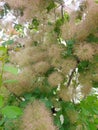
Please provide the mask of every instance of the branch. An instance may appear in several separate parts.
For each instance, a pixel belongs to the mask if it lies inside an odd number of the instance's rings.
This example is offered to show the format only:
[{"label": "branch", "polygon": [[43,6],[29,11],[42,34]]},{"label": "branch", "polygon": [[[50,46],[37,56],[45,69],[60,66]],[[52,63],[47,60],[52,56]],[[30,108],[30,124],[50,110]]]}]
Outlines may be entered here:
[{"label": "branch", "polygon": [[11,92],[5,84],[6,89],[8,89],[8,91],[16,97],[20,102],[24,100],[21,99],[21,97],[17,96],[15,93]]},{"label": "branch", "polygon": [[76,57],[77,63],[77,65],[76,66],[71,73],[71,75],[69,77],[68,84],[67,82],[67,87],[69,87],[71,83],[72,79],[76,69],[78,66],[80,62],[81,61],[77,58]]}]

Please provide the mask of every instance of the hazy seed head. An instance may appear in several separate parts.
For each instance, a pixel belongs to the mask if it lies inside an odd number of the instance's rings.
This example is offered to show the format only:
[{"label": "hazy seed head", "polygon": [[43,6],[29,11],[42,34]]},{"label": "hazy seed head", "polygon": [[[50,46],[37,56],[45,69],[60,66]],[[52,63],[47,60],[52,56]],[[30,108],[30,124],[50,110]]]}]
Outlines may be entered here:
[{"label": "hazy seed head", "polygon": [[17,95],[20,95],[26,92],[30,92],[34,90],[36,86],[34,85],[33,80],[35,80],[35,75],[33,71],[32,73],[30,66],[23,68],[23,70],[17,75],[12,74],[7,72],[8,73],[4,73],[4,79],[7,80],[11,80],[16,82],[10,83],[5,84],[9,91]]},{"label": "hazy seed head", "polygon": [[63,77],[60,73],[56,72],[53,72],[53,73],[49,75],[48,80],[49,84],[54,87],[61,83],[62,83],[64,78]]},{"label": "hazy seed head", "polygon": [[38,14],[39,14],[41,10],[43,10],[43,8],[42,8],[44,3],[44,7],[46,2],[43,2],[43,0],[35,0],[37,1],[29,0],[24,0],[26,1],[22,0],[18,1],[12,0],[7,1],[9,0],[5,0],[5,2],[7,2],[10,6],[12,9],[22,9],[23,11],[23,16],[19,18],[21,21],[26,21],[30,19],[32,19],[32,17],[33,17]]},{"label": "hazy seed head", "polygon": [[12,53],[14,52],[10,53],[10,62],[14,64],[20,65],[22,68],[22,66],[30,64],[30,59],[31,59],[29,55],[25,54],[26,53],[25,50],[22,50],[17,52]]},{"label": "hazy seed head", "polygon": [[17,38],[16,40],[19,44],[20,42],[20,45],[25,47],[27,47],[25,48],[32,47],[33,43],[33,40],[31,36],[27,36],[29,37],[23,37],[25,38],[21,37],[23,38]]},{"label": "hazy seed head", "polygon": [[74,55],[75,55],[81,60],[91,60],[92,59],[94,54],[94,50],[91,44],[85,42],[83,43],[75,44],[74,49]]},{"label": "hazy seed head", "polygon": [[43,74],[47,72],[50,67],[49,63],[44,61],[41,61],[36,63],[32,66],[34,70],[37,74]]},{"label": "hazy seed head", "polygon": [[83,84],[83,85],[81,89],[81,92],[84,97],[88,96],[91,91],[92,87],[92,85],[88,83],[87,83]]},{"label": "hazy seed head", "polygon": [[54,126],[52,117],[50,111],[46,108],[45,104],[37,100],[36,100],[32,103],[34,104],[31,104],[27,105],[27,106],[24,111],[24,113],[22,119],[22,124],[21,126],[22,130],[56,130],[58,129]]},{"label": "hazy seed head", "polygon": [[[83,19],[77,24],[74,18],[74,21],[73,18],[66,24],[66,23],[61,27],[62,33],[63,40],[64,39],[69,39],[73,38],[77,40],[75,41],[82,41],[86,40],[87,36],[91,33],[95,33],[93,32],[97,29],[98,25],[98,21],[97,23],[98,19],[98,13],[95,12],[98,12],[98,7],[97,3],[95,4],[96,3],[92,0],[89,1],[89,0],[86,2],[88,3],[87,6],[86,10],[82,13],[85,13],[86,14],[85,19]],[[78,12],[75,12],[75,16],[77,13]]]},{"label": "hazy seed head", "polygon": [[78,116],[78,112],[74,110],[67,110],[67,112],[66,112],[69,119],[72,124],[75,124],[73,123],[77,122]]},{"label": "hazy seed head", "polygon": [[11,63],[15,63],[21,66],[21,67],[32,64],[33,63],[41,61],[46,59],[47,55],[46,51],[43,51],[36,47],[29,47],[25,48],[18,52],[14,52],[10,53],[10,61]]},{"label": "hazy seed head", "polygon": [[72,97],[72,94],[69,88],[66,88],[66,85],[65,88],[61,88],[60,92],[59,90],[59,95],[61,99],[62,99],[66,102],[67,101],[71,101]]},{"label": "hazy seed head", "polygon": [[71,71],[69,70],[73,70],[76,66],[77,63],[75,59],[73,58],[68,58],[63,60],[62,59],[61,66],[61,70],[63,74],[67,74]]},{"label": "hazy seed head", "polygon": [[91,69],[92,73],[91,75],[92,77],[92,81],[98,82],[96,81],[98,81],[98,62],[94,63],[93,64],[93,65]]},{"label": "hazy seed head", "polygon": [[92,48],[93,46],[95,56],[97,54],[98,56],[98,44],[96,43],[97,44],[93,43]]},{"label": "hazy seed head", "polygon": [[81,91],[84,96],[86,96],[90,93],[92,86],[92,74],[89,72],[88,72],[81,74],[79,77],[79,81],[82,86]]},{"label": "hazy seed head", "polygon": [[51,57],[55,58],[53,57],[57,58],[60,57],[61,53],[64,49],[59,45],[58,44],[55,44],[51,45],[48,49],[48,53],[49,57],[53,58]]},{"label": "hazy seed head", "polygon": [[31,58],[32,63],[43,61],[47,59],[47,52],[46,51],[42,51],[38,50],[40,51],[36,50],[38,51],[34,53],[34,51]]}]

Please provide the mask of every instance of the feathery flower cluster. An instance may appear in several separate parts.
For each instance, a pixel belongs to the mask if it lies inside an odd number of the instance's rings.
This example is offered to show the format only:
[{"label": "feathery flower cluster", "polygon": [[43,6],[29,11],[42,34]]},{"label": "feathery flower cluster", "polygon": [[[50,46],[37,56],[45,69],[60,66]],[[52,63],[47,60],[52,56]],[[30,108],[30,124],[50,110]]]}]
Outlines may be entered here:
[{"label": "feathery flower cluster", "polygon": [[36,100],[31,104],[30,104],[25,108],[23,117],[22,118],[21,130],[57,130],[56,126],[53,124],[53,121],[52,116],[50,112],[46,107],[41,101]]},{"label": "feathery flower cluster", "polygon": [[[8,1],[7,1],[11,8],[16,10],[21,8],[23,12],[23,16],[17,16],[18,20],[24,18],[27,23],[27,21],[29,17],[34,20],[36,21],[38,26],[36,31],[31,29],[29,33],[31,35],[27,38],[28,37],[20,38],[16,38],[15,43],[16,41],[16,46],[19,44],[24,47],[17,48],[20,50],[17,50],[13,44],[10,52],[10,47],[9,50],[9,57],[10,63],[17,66],[18,65],[21,71],[20,72],[17,76],[13,76],[10,74],[5,74],[4,77],[10,79],[14,79],[18,81],[18,82],[13,85],[9,84],[7,86],[11,92],[12,92],[19,95],[23,94],[23,93],[32,91],[37,87],[43,83],[39,83],[38,81],[38,77],[45,77],[45,75],[52,66],[57,72],[53,71],[52,73],[48,75],[47,79],[50,85],[54,87],[55,85],[57,88],[58,84],[59,84],[64,82],[64,78],[69,75],[70,72],[75,69],[77,65],[77,61],[74,56],[78,57],[79,60],[87,60],[91,61],[93,58],[96,53],[97,55],[97,48],[92,44],[84,42],[80,42],[81,40],[85,39],[88,35],[88,34],[93,32],[96,30],[97,24],[97,15],[98,14],[94,13],[97,9],[97,5],[93,3],[93,5],[89,4],[85,12],[88,11],[84,20],[81,20],[79,24],[74,23],[75,21],[75,17],[74,20],[70,19],[70,21],[64,24],[61,29],[62,31],[62,35],[63,39],[69,39],[74,37],[76,41],[80,41],[74,45],[73,52],[74,55],[66,58],[64,58],[62,54],[66,52],[67,48],[60,44],[58,44],[57,36],[54,31],[55,19],[55,15],[57,14],[53,15],[53,12],[47,13],[45,10],[49,3],[43,0],[37,0],[35,3],[33,0],[25,1],[25,2],[22,0],[15,3],[15,1],[10,0]],[[93,26],[94,23],[94,29],[90,29],[91,24]],[[44,4],[45,9],[41,9],[42,8]],[[93,79],[97,76],[93,75]],[[39,15],[41,10],[42,11],[41,15]],[[93,14],[92,15],[91,10],[93,10]],[[51,15],[51,22],[49,19]],[[91,20],[89,24],[88,20]],[[37,13],[35,13],[36,11],[37,9]],[[94,9],[92,8],[95,7]],[[36,83],[34,82],[37,81]]]},{"label": "feathery flower cluster", "polygon": [[97,27],[98,27],[98,21],[97,23],[98,19],[98,13],[95,12],[98,12],[98,4],[96,3],[94,2],[96,1],[91,0],[87,0],[86,9],[83,10],[85,15],[85,18],[80,19],[80,21],[77,25],[76,19],[75,16],[76,18],[76,13],[72,13],[73,16],[75,14],[74,18],[72,15],[72,19],[70,19],[69,23],[66,24],[66,23],[61,27],[62,33],[62,35],[63,39],[67,40],[68,39],[75,38],[78,42],[81,41],[85,40],[87,36],[91,33],[94,33],[95,32]]},{"label": "feathery flower cluster", "polygon": [[50,85],[55,87],[56,86],[63,82],[63,77],[60,73],[56,72],[55,72],[51,74],[50,74],[48,78],[48,81]]},{"label": "feathery flower cluster", "polygon": [[92,59],[94,54],[94,50],[91,44],[84,42],[83,43],[75,44],[74,49],[74,55],[75,55],[81,60],[91,60]]},{"label": "feathery flower cluster", "polygon": [[[21,25],[21,23],[28,22],[28,32],[26,37],[22,37],[15,38],[15,44],[8,46],[9,64],[15,66],[19,68],[19,72],[16,76],[7,72],[4,73],[4,80],[15,80],[15,83],[11,83],[5,85],[8,90],[13,93],[17,96],[20,96],[25,93],[32,92],[38,87],[42,93],[45,87],[46,91],[50,90],[51,91],[56,90],[54,94],[56,94],[58,102],[60,98],[64,101],[71,101],[75,98],[77,94],[76,90],[79,82],[81,86],[81,92],[84,97],[90,93],[92,86],[92,81],[98,81],[98,58],[95,62],[94,58],[98,55],[98,43],[92,43],[86,42],[87,38],[90,34],[94,34],[97,32],[98,24],[98,9],[98,5],[95,4],[93,0],[87,0],[87,7],[83,10],[82,14],[86,14],[84,18],[82,15],[80,22],[76,23],[78,12],[71,12],[70,17],[74,14],[76,14],[71,18],[70,18],[68,22],[63,23],[61,20],[61,14],[56,12],[57,8],[51,10],[50,5],[51,0],[45,1],[47,0],[22,0],[18,1],[12,0],[5,0],[13,10],[15,14],[15,12],[19,11],[19,14],[17,16],[18,21]],[[46,107],[41,101],[35,100],[32,104],[28,104],[25,109],[22,118],[22,123],[20,127],[21,130],[57,130],[56,126],[53,123],[52,115]],[[87,61],[91,63],[90,70],[87,65],[88,71],[84,73],[80,72],[79,80],[78,84],[76,81],[77,80],[75,76],[76,69],[78,73],[78,64],[83,61]],[[74,111],[68,111],[68,116],[72,124],[77,120],[77,113]],[[66,42],[66,47],[59,42],[60,38],[66,41],[70,40],[74,40],[77,42],[74,44]],[[58,36],[55,28],[56,24],[60,25],[62,34],[61,32]],[[69,114],[76,115],[75,120]],[[54,96],[52,100],[56,100]],[[44,87],[45,83],[48,84]],[[85,70],[85,64],[83,69]],[[12,35],[13,30],[10,34]],[[49,11],[49,13],[46,12]],[[96,36],[97,38],[97,33]]]}]

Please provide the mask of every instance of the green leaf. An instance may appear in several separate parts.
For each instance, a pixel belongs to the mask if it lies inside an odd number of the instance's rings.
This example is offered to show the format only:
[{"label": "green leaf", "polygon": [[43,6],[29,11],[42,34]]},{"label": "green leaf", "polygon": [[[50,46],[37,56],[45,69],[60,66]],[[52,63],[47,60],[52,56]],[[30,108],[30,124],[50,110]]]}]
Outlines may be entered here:
[{"label": "green leaf", "polygon": [[7,50],[8,49],[2,46],[0,47],[0,51],[6,52]]},{"label": "green leaf", "polygon": [[95,108],[93,108],[93,112],[97,115],[98,115],[98,110]]},{"label": "green leaf", "polygon": [[98,43],[98,37],[97,37],[92,34],[90,34],[87,38],[87,42],[93,43],[95,43],[93,42]]},{"label": "green leaf", "polygon": [[3,54],[6,54],[7,50],[8,49],[4,47],[0,47],[0,56],[1,58],[5,55]]},{"label": "green leaf", "polygon": [[4,16],[4,10],[1,10],[0,13],[0,18],[1,20]]},{"label": "green leaf", "polygon": [[98,119],[97,117],[94,121],[95,124],[98,124]]},{"label": "green leaf", "polygon": [[24,96],[25,100],[29,100],[32,96],[32,93],[25,93]]},{"label": "green leaf", "polygon": [[90,122],[89,122],[87,127],[88,129],[89,130],[97,130],[97,128],[95,124]]},{"label": "green leaf", "polygon": [[0,126],[1,126],[5,123],[6,119],[4,118],[3,117],[0,121]]},{"label": "green leaf", "polygon": [[19,31],[19,30],[23,30],[23,26],[20,24],[15,24],[14,28]]},{"label": "green leaf", "polygon": [[93,81],[92,83],[94,88],[98,88],[98,82]]},{"label": "green leaf", "polygon": [[17,80],[6,80],[2,82],[4,83],[2,84],[9,83],[17,83],[19,81]]},{"label": "green leaf", "polygon": [[81,61],[78,66],[78,68],[79,72],[83,72],[88,69],[90,63],[88,62],[90,61]]},{"label": "green leaf", "polygon": [[41,99],[41,101],[43,101],[48,108],[51,108],[52,106],[52,102],[47,99]]},{"label": "green leaf", "polygon": [[66,42],[67,46],[67,50],[65,54],[64,55],[65,57],[70,56],[72,55],[73,51],[73,46],[75,42],[74,39],[70,39],[72,40],[67,40]]},{"label": "green leaf", "polygon": [[9,40],[7,41],[2,43],[3,46],[10,45],[14,43],[14,41],[13,40]]},{"label": "green leaf", "polygon": [[60,26],[61,27],[62,26],[64,22],[62,18],[58,18],[55,23],[54,32],[58,34],[59,36],[61,32]]},{"label": "green leaf", "polygon": [[4,128],[2,127],[0,127],[0,130],[4,130]]},{"label": "green leaf", "polygon": [[0,108],[3,106],[4,102],[4,100],[2,96],[0,94]]},{"label": "green leaf", "polygon": [[98,0],[96,0],[95,1],[98,5]]},{"label": "green leaf", "polygon": [[35,27],[39,26],[39,21],[35,18],[33,18],[32,23]]},{"label": "green leaf", "polygon": [[12,66],[6,65],[4,67],[4,71],[9,72],[15,75],[19,74],[18,73],[18,68]]},{"label": "green leaf", "polygon": [[8,12],[6,11],[10,10],[10,7],[8,3],[5,3],[4,6],[5,11]]},{"label": "green leaf", "polygon": [[69,16],[69,15],[66,11],[64,14],[64,22],[68,22],[70,17]]},{"label": "green leaf", "polygon": [[57,116],[55,116],[54,119],[54,124],[58,127],[60,128],[61,126],[60,118]]},{"label": "green leaf", "polygon": [[85,116],[89,116],[90,114],[88,110],[84,108],[82,108],[82,114]]},{"label": "green leaf", "polygon": [[51,1],[48,6],[47,8],[47,12],[48,14],[51,10],[52,9],[56,7],[56,4],[55,3]]},{"label": "green leaf", "polygon": [[1,112],[3,115],[3,116],[7,118],[12,119],[16,118],[22,115],[23,111],[22,112],[21,108],[14,106],[8,106],[4,107],[1,111]]},{"label": "green leaf", "polygon": [[75,44],[75,40],[73,39],[69,40],[66,41],[67,45],[71,45]]},{"label": "green leaf", "polygon": [[34,17],[31,24],[29,24],[29,29],[32,29],[36,31],[38,28],[39,24],[39,20],[38,20],[35,18]]}]

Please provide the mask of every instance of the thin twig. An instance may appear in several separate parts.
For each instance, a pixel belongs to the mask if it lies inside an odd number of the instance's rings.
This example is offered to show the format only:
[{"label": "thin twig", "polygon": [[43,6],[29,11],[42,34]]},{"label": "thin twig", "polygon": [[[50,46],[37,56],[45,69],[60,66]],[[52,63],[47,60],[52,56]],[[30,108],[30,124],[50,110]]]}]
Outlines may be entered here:
[{"label": "thin twig", "polygon": [[65,5],[61,4],[61,15],[63,21],[64,19],[64,6]]},{"label": "thin twig", "polygon": [[76,57],[77,63],[77,65],[76,66],[71,73],[71,75],[69,77],[68,84],[67,82],[67,87],[69,87],[71,83],[72,79],[76,69],[78,66],[80,62],[81,61],[77,58]]},{"label": "thin twig", "polygon": [[72,79],[75,71],[76,70],[76,66],[71,73],[70,77],[69,75],[69,80],[67,84],[67,87],[69,87]]},{"label": "thin twig", "polygon": [[8,91],[16,97],[20,102],[24,100],[20,99],[22,98],[16,95],[16,94],[12,92],[8,89],[7,85],[4,85]]}]

